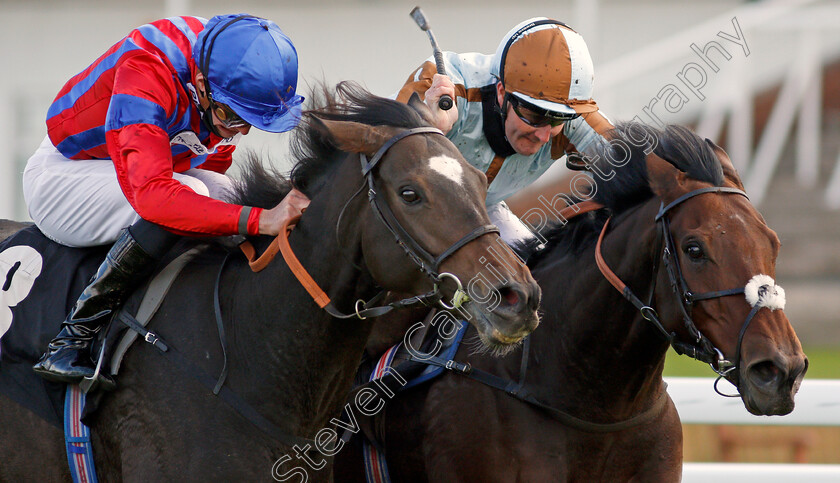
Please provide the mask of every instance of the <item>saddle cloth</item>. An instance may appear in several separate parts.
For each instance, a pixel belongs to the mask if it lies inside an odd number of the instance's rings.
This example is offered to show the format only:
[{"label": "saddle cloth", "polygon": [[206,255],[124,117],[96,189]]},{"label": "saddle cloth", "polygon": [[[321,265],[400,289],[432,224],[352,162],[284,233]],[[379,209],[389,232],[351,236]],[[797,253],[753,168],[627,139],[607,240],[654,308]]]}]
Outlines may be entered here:
[{"label": "saddle cloth", "polygon": [[59,331],[62,322],[106,255],[109,247],[81,248],[66,247],[49,240],[34,226],[29,226],[0,243],[0,343],[0,393],[31,410],[41,418],[58,427],[62,426],[65,385],[44,380],[32,371],[32,366],[42,355],[50,341]]},{"label": "saddle cloth", "polygon": [[[63,246],[48,239],[34,226],[29,226],[0,243],[0,355],[0,393],[26,408],[58,428],[63,426],[65,384],[46,381],[33,372],[31,367],[41,356],[54,336],[59,332],[61,324],[105,257],[110,247],[74,248]],[[184,263],[200,252],[193,241],[185,240],[176,246],[160,264],[151,280],[158,283],[153,291],[158,303]],[[136,336],[134,332],[126,333],[126,327],[121,324],[113,324],[106,330],[100,331],[100,338],[92,349],[97,354],[102,343],[107,346],[104,366],[110,375],[116,375],[120,359]],[[122,308],[133,315],[146,302],[147,284],[133,293]],[[100,391],[87,399],[83,417],[85,421],[95,410],[103,395]],[[166,266],[166,277],[158,273]],[[147,315],[150,319],[156,306]],[[176,258],[179,263],[170,263]]]},{"label": "saddle cloth", "polygon": [[[411,338],[397,344],[377,358],[365,357],[357,371],[354,392],[359,387],[380,378],[394,392],[400,392],[434,379],[444,372],[446,368],[425,363],[421,358],[426,354],[433,355],[447,360],[454,358],[469,324],[465,321],[458,321],[459,326],[454,333],[449,333],[445,338],[437,328],[431,326],[430,321],[435,314],[433,310],[425,320],[423,329],[413,333]],[[380,411],[373,416],[357,415],[362,437],[381,452],[384,433],[384,411]],[[404,384],[397,385],[394,378],[383,378],[389,367],[408,381]],[[413,350],[408,350],[406,343],[410,344]]]}]

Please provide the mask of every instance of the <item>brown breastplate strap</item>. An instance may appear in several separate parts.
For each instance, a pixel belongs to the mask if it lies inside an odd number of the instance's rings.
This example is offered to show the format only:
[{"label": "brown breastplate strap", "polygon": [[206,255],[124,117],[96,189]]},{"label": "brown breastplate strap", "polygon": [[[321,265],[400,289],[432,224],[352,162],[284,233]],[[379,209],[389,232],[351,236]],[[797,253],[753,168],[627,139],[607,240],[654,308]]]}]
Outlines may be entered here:
[{"label": "brown breastplate strap", "polygon": [[595,253],[596,264],[604,276],[610,283],[614,287],[621,293],[625,293],[626,286],[614,272],[609,267],[603,258],[601,248],[603,239],[607,230],[611,218],[606,221],[597,241]]},{"label": "brown breastplate strap", "polygon": [[591,200],[579,202],[573,205],[570,205],[562,209],[558,214],[561,219],[569,220],[577,216],[579,216],[589,212],[595,211],[604,207],[604,205]]},{"label": "brown breastplate strap", "polygon": [[278,235],[259,258],[256,255],[256,251],[251,243],[247,241],[240,245],[240,248],[248,260],[252,271],[257,272],[261,271],[274,259],[278,252],[282,255],[286,263],[301,284],[322,309],[330,303],[329,296],[322,290],[296,257],[292,250],[288,240],[289,234],[300,218],[298,215],[284,222]]}]

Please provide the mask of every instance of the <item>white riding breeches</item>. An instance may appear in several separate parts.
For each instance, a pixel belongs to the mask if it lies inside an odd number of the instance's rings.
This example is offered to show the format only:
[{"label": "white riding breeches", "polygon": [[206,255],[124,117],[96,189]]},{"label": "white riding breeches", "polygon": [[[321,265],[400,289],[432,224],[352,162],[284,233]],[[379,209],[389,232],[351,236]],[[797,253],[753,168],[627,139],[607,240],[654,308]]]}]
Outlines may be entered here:
[{"label": "white riding breeches", "polygon": [[[63,156],[46,137],[40,146],[28,161],[23,174],[23,193],[30,217],[44,234],[52,240],[67,246],[79,247],[103,245],[113,243],[118,237],[121,230],[139,220],[139,216],[129,204],[118,183],[114,166],[110,159],[98,160],[71,160]],[[223,174],[201,169],[191,169],[183,173],[172,173],[173,178],[200,194],[225,201],[232,187],[231,179]]]},{"label": "white riding breeches", "polygon": [[537,238],[535,234],[512,212],[504,201],[492,205],[487,208],[490,221],[500,229],[500,236],[508,245],[512,246],[516,244],[526,245],[528,241]]}]

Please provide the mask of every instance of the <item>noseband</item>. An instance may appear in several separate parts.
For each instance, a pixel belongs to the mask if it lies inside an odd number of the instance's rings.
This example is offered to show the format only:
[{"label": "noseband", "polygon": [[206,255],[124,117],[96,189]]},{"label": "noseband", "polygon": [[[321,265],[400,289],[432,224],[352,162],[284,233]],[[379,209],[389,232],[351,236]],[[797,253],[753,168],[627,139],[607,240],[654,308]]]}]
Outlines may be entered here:
[{"label": "noseband", "polygon": [[661,232],[660,246],[664,244],[661,259],[665,267],[673,293],[678,300],[684,324],[692,340],[687,342],[678,340],[676,332],[668,332],[660,321],[657,313],[652,307],[658,269],[659,258],[655,258],[652,278],[648,293],[648,302],[644,303],[615,274],[607,265],[601,254],[601,247],[609,222],[609,218],[601,231],[596,247],[596,262],[603,275],[618,290],[639,310],[643,318],[652,323],[665,338],[678,354],[685,354],[695,359],[708,363],[719,376],[714,386],[717,392],[728,397],[717,389],[717,382],[731,373],[737,376],[740,359],[742,341],[748,326],[758,311],[763,305],[759,303],[754,304],[741,327],[733,361],[727,360],[721,351],[704,335],[698,329],[691,316],[695,302],[746,293],[743,287],[697,294],[690,290],[683,276],[670,228],[668,212],[685,201],[699,195],[710,193],[735,194],[748,198],[745,192],[739,189],[727,187],[707,187],[692,191],[681,196],[667,205],[662,204],[654,220]]}]

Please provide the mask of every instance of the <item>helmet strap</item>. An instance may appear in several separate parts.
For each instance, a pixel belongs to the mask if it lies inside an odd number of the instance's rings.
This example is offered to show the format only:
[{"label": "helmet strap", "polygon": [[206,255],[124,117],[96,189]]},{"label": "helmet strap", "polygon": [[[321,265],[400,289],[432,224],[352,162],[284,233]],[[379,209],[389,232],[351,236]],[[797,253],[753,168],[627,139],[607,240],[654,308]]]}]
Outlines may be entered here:
[{"label": "helmet strap", "polygon": [[[213,103],[209,75],[209,70],[211,53],[216,39],[223,31],[235,23],[248,18],[261,18],[251,15],[243,14],[230,19],[223,25],[216,24],[204,36],[200,51],[198,68],[204,78],[204,82],[205,97],[209,100],[210,104],[207,109],[204,109],[199,102],[199,108],[202,122],[208,130],[217,136],[223,137],[219,132],[213,123],[212,112]],[[212,38],[207,43],[212,32]]]},{"label": "helmet strap", "polygon": [[[223,137],[214,124],[212,115],[213,107],[213,102],[209,92],[209,83],[205,74],[201,71],[202,81],[201,79],[203,93],[198,92],[198,86],[196,86],[197,105],[200,115],[202,124],[212,133],[219,137]],[[203,96],[208,101],[208,107],[205,109],[200,101]]]},{"label": "helmet strap", "polygon": [[505,133],[504,119],[499,104],[496,84],[491,84],[480,88],[483,126],[482,130],[490,146],[495,154],[502,157],[507,157],[517,153],[510,144]]},{"label": "helmet strap", "polygon": [[501,111],[500,113],[501,117],[503,123],[507,122],[506,121],[508,109],[508,95],[509,95],[505,90],[505,94],[503,96],[503,102],[501,106],[499,107]]},{"label": "helmet strap", "polygon": [[200,107],[199,108],[201,115],[201,120],[205,127],[212,133],[219,137],[223,137],[216,127],[213,122],[212,113],[212,108],[204,109]]},{"label": "helmet strap", "polygon": [[501,106],[499,106],[500,114],[503,125],[504,124],[506,123],[507,116],[507,112],[508,100],[506,95]]},{"label": "helmet strap", "polygon": [[[500,115],[503,125],[506,120],[507,114],[507,91],[504,87],[504,84],[499,76],[493,75],[496,80],[496,84],[493,85],[493,108]],[[503,101],[501,105],[498,102],[498,85],[500,84],[505,93],[502,97]]]}]

